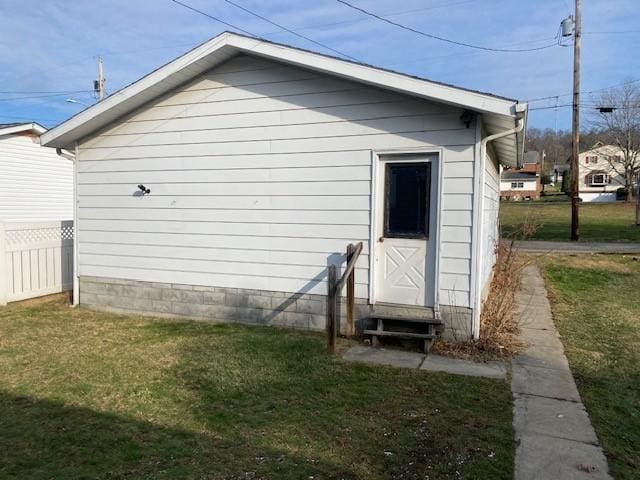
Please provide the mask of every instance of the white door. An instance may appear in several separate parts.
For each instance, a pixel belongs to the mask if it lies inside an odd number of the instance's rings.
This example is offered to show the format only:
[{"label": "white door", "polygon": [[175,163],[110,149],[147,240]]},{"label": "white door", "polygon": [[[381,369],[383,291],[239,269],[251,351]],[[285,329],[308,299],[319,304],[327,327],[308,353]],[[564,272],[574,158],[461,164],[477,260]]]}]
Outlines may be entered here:
[{"label": "white door", "polygon": [[433,282],[430,277],[433,271],[431,258],[432,242],[428,239],[434,235],[432,218],[436,215],[433,210],[435,194],[432,184],[434,161],[435,156],[409,157],[398,157],[381,158],[378,178],[377,205],[377,235],[375,263],[375,301],[389,303],[417,306],[433,306]]}]

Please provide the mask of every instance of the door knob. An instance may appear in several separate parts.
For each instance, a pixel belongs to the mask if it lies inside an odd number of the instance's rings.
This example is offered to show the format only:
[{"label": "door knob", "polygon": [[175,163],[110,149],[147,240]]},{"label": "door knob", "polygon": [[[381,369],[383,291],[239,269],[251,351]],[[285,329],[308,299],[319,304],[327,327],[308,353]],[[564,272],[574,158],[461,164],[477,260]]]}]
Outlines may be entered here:
[{"label": "door knob", "polygon": [[380,236],[378,240],[380,243],[384,242],[384,237],[382,236]]}]

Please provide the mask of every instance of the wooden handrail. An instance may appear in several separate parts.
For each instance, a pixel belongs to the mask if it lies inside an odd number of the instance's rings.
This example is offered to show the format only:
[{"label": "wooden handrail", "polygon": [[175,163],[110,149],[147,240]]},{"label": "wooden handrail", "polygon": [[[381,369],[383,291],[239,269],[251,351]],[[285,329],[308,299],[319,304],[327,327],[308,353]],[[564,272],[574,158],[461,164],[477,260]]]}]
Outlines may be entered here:
[{"label": "wooden handrail", "polygon": [[354,316],[355,294],[355,275],[354,273],[355,265],[363,249],[363,243],[359,242],[357,245],[349,244],[347,247],[347,264],[342,276],[338,281],[335,265],[329,265],[328,270],[327,320],[327,344],[330,352],[334,352],[337,335],[337,300],[346,281],[348,286],[347,295],[347,315],[348,319],[347,334],[354,335]]},{"label": "wooden handrail", "polygon": [[352,252],[349,252],[349,247],[354,247],[350,244],[347,249],[347,257],[351,256],[344,271],[342,276],[335,286],[336,293],[339,293],[342,289],[347,278],[347,277],[351,275],[355,267],[356,262],[363,249],[363,242],[358,242],[360,243],[356,244]]}]

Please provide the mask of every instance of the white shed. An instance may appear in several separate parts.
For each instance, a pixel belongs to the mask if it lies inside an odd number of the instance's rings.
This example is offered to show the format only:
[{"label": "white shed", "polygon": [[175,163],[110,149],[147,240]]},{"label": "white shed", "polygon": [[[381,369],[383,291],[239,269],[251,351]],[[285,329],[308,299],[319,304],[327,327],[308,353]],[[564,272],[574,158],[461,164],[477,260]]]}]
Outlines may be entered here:
[{"label": "white shed", "polygon": [[59,157],[54,149],[40,146],[40,136],[47,129],[35,123],[15,123],[11,124],[0,124],[0,304],[57,292],[71,288],[73,280],[72,270],[73,250],[73,160]]},{"label": "white shed", "polygon": [[40,136],[47,129],[35,123],[16,123],[12,124],[0,124],[0,221],[60,221],[73,219],[73,163],[67,159],[62,161],[53,149],[42,147],[39,140]]},{"label": "white shed", "polygon": [[355,270],[355,291],[358,320],[383,314],[441,320],[450,336],[478,336],[480,309],[494,266],[499,198],[499,163],[515,167],[521,163],[527,104],[233,33],[223,33],[42,135],[43,145],[75,150],[77,170],[78,302],[94,308],[172,316],[269,324],[316,329],[325,327],[328,264],[344,266],[347,243],[364,242]]}]

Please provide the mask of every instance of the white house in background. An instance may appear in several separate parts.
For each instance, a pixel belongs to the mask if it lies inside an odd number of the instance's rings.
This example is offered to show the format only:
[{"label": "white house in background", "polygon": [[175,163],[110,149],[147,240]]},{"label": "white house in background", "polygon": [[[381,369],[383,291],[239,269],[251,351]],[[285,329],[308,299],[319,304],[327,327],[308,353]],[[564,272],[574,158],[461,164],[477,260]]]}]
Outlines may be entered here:
[{"label": "white house in background", "polygon": [[40,146],[40,137],[47,129],[35,123],[16,123],[12,124],[0,124],[0,306],[9,301],[15,301],[70,289],[73,284],[72,266],[73,256],[73,184],[74,170],[73,161],[58,156],[55,150]]},{"label": "white house in background", "polygon": [[499,164],[517,166],[522,159],[526,104],[232,33],[223,33],[42,135],[42,144],[76,152],[79,302],[90,308],[320,329],[325,327],[328,264],[344,265],[347,243],[364,242],[355,270],[356,319],[361,320],[391,314],[444,322],[446,332],[468,337],[479,333],[479,314],[491,280],[498,238]]},{"label": "white house in background", "polygon": [[[582,201],[587,202],[612,202],[616,200],[616,191],[620,188],[625,186],[624,176],[615,171],[610,162],[616,162],[618,158],[622,159],[623,153],[620,148],[612,145],[605,145],[599,142],[593,148],[579,154],[579,196]],[[618,170],[623,171],[619,167]]]},{"label": "white house in background", "polygon": [[73,219],[73,163],[69,160],[61,160],[54,149],[42,147],[39,140],[40,136],[47,129],[35,123],[0,124],[0,221],[60,221]]}]

